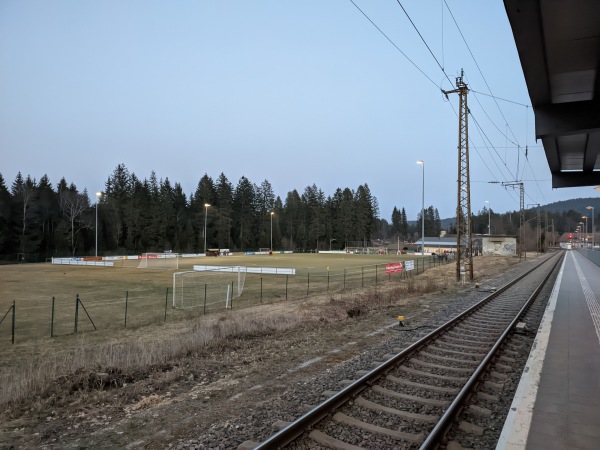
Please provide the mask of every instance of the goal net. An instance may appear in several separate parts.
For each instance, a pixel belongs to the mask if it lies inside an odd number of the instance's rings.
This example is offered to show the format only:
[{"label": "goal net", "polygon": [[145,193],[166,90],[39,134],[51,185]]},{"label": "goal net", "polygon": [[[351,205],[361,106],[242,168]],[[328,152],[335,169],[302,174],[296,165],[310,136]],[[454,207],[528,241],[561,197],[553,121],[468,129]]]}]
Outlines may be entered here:
[{"label": "goal net", "polygon": [[138,268],[143,269],[160,269],[164,270],[173,269],[178,269],[179,255],[175,253],[144,253],[138,257],[139,261]]},{"label": "goal net", "polygon": [[177,272],[173,274],[173,308],[192,308],[199,307],[210,308],[218,304],[230,309],[233,299],[240,297],[243,291],[246,275],[245,267],[232,266],[234,267],[217,267],[213,270],[193,271]]}]

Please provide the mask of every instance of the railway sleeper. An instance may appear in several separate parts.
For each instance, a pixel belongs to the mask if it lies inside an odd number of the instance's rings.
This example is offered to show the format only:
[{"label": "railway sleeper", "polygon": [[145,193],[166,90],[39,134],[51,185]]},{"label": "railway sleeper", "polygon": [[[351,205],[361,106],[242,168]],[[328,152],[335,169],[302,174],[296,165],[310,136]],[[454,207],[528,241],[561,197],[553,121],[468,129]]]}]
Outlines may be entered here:
[{"label": "railway sleeper", "polygon": [[466,334],[463,332],[467,330],[456,330],[448,331],[445,335],[459,338],[470,337],[483,337],[490,340],[495,340],[498,334],[499,333],[493,332],[470,332],[468,332],[473,334]]},{"label": "railway sleeper", "polygon": [[447,407],[451,402],[447,401],[427,398],[406,394],[401,393],[388,389],[379,386],[375,386],[371,389],[376,393],[397,399],[420,403],[424,405],[434,406],[439,407]]},{"label": "railway sleeper", "polygon": [[472,344],[478,347],[488,347],[494,343],[495,343],[496,339],[488,340],[475,340],[460,338],[444,335],[439,339],[443,342],[454,342],[467,345]]},{"label": "railway sleeper", "polygon": [[[472,353],[475,353],[483,356],[488,353],[482,351],[481,347],[470,346],[458,344],[446,341],[441,340],[437,340],[435,344],[440,344],[448,346],[454,348],[469,350],[471,354]],[[473,350],[481,350],[478,352],[473,352]]]},{"label": "railway sleeper", "polygon": [[421,414],[404,411],[384,406],[366,399],[360,395],[354,402],[354,404],[369,409],[373,411],[386,413],[392,415],[397,416],[403,419],[434,423],[438,421],[441,416],[435,415]]},{"label": "railway sleeper", "polygon": [[458,383],[466,383],[469,377],[457,377],[453,376],[441,375],[423,371],[415,369],[409,367],[401,366],[397,369],[415,376],[424,377],[440,380]]},{"label": "railway sleeper", "polygon": [[488,417],[492,415],[492,410],[482,407],[475,405],[470,405],[467,411],[472,414],[485,417]]},{"label": "railway sleeper", "polygon": [[329,448],[337,449],[342,450],[364,450],[363,447],[355,446],[342,441],[338,439],[332,437],[321,431],[317,430],[312,430],[308,437],[315,442]]},{"label": "railway sleeper", "polygon": [[[419,354],[421,356],[427,357],[427,358],[450,362],[459,364],[463,364],[471,366],[477,366],[480,362],[477,360],[468,360],[456,358],[441,356],[431,353],[422,350]],[[463,355],[459,352],[458,352],[452,352],[454,353]]]},{"label": "railway sleeper", "polygon": [[463,356],[467,356],[475,358],[479,361],[487,354],[485,353],[473,353],[461,351],[452,350],[438,347],[434,344],[431,345],[427,347],[429,348],[427,349],[437,351],[447,354],[455,354]]},{"label": "railway sleeper", "polygon": [[514,367],[513,366],[505,365],[507,364],[496,363],[495,365],[494,363],[494,368],[499,371],[505,372],[509,372],[509,373],[514,371]]},{"label": "railway sleeper", "polygon": [[508,323],[505,324],[505,326],[497,325],[497,322],[477,323],[471,322],[461,324],[460,329],[469,332],[478,334],[484,332],[490,334],[494,334],[498,335],[505,330]]},{"label": "railway sleeper", "polygon": [[500,400],[499,397],[485,392],[479,391],[476,395],[479,400],[486,402],[492,403],[496,403]]},{"label": "railway sleeper", "polygon": [[435,386],[421,383],[414,382],[403,378],[396,377],[392,375],[387,375],[386,380],[394,383],[425,390],[441,393],[453,395],[457,395],[461,390],[457,388],[452,388],[439,386]]},{"label": "railway sleeper", "polygon": [[390,429],[367,423],[349,416],[343,413],[339,412],[334,414],[333,420],[339,423],[349,426],[361,429],[368,432],[380,434],[397,439],[419,444],[423,442],[425,437],[422,433],[417,434],[415,433],[404,432]]},{"label": "railway sleeper", "polygon": [[459,425],[459,429],[464,432],[475,435],[479,436],[483,435],[484,429],[481,427],[477,425],[465,421],[461,421]]},{"label": "railway sleeper", "polygon": [[424,367],[435,368],[443,369],[451,372],[455,372],[465,374],[470,374],[474,371],[470,368],[462,368],[444,365],[443,367],[438,364],[424,361],[417,358],[411,358],[410,363],[416,364]]}]

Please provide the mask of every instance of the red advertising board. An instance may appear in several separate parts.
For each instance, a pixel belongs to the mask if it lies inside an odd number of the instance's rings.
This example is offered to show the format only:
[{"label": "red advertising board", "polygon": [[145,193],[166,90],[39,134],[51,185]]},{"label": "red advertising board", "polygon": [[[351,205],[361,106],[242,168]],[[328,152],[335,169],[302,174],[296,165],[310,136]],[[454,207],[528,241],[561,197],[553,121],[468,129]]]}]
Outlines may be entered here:
[{"label": "red advertising board", "polygon": [[401,273],[403,269],[402,262],[397,262],[399,263],[390,263],[386,264],[386,273],[388,274],[397,273]]}]

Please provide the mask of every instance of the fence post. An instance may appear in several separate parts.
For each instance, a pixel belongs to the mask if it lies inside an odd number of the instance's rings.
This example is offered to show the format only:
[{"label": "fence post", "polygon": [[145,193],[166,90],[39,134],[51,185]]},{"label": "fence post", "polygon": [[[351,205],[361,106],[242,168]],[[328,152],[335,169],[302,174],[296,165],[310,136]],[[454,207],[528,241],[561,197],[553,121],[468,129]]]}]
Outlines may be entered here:
[{"label": "fence post", "polygon": [[330,277],[330,273],[328,269],[327,274],[327,292],[329,292]]},{"label": "fence post", "polygon": [[87,311],[87,310],[81,300],[78,297],[78,303],[82,305],[81,306],[86,314],[89,320],[93,326],[95,331],[97,329],[91,317]]},{"label": "fence post", "polygon": [[167,316],[168,298],[169,287],[166,288],[165,301],[165,309],[164,318],[164,322],[166,322]]},{"label": "fence post", "polygon": [[289,275],[286,274],[286,284],[285,297],[287,301],[288,299],[288,281]]},{"label": "fence post", "polygon": [[343,286],[344,291],[346,287],[346,268],[344,268],[344,273]]},{"label": "fence post", "polygon": [[53,295],[52,299],[52,303],[51,320],[51,337],[53,337],[53,330],[54,320],[55,302],[55,298]]},{"label": "fence post", "polygon": [[16,305],[15,300],[13,300],[12,311],[12,344],[16,343],[15,342],[15,332],[16,312]]},{"label": "fence post", "polygon": [[203,312],[204,316],[206,314],[206,310],[207,294],[207,284],[205,284],[204,294],[205,292],[204,301],[204,305]]},{"label": "fence post", "polygon": [[74,333],[77,333],[78,319],[79,298],[79,294],[76,294],[75,316],[74,329]]},{"label": "fence post", "polygon": [[233,305],[234,293],[233,289],[234,287],[234,283],[232,279],[231,284],[231,300],[230,309],[233,310]]},{"label": "fence post", "polygon": [[376,274],[375,279],[375,284],[377,287],[378,279],[378,268],[376,263],[375,268],[375,273],[376,271],[375,276]]},{"label": "fence post", "polygon": [[362,266],[361,269],[361,287],[364,287],[364,266]]},{"label": "fence post", "polygon": [[128,305],[128,290],[126,291],[125,308],[124,326],[126,329],[127,327],[127,323]]},{"label": "fence post", "polygon": [[306,296],[307,298],[309,294],[310,280],[310,273],[308,273],[307,276],[307,291]]},{"label": "fence post", "polygon": [[263,279],[261,276],[260,281],[260,301],[262,304],[263,298]]}]

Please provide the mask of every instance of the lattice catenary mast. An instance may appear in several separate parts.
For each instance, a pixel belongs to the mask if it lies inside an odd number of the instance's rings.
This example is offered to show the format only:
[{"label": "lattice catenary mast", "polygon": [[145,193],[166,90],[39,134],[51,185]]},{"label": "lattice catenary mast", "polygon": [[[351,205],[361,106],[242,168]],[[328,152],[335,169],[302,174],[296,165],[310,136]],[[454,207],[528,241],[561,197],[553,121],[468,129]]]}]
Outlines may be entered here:
[{"label": "lattice catenary mast", "polygon": [[521,260],[525,244],[525,239],[524,232],[525,234],[524,222],[525,224],[524,215],[525,207],[524,200],[524,185],[522,181],[517,181],[513,182],[503,182],[501,186],[514,186],[512,187],[518,186],[520,190],[520,211],[519,234],[519,239],[520,243],[519,248],[519,257]]},{"label": "lattice catenary mast", "polygon": [[456,227],[457,231],[457,257],[456,274],[457,280],[460,280],[462,274],[468,275],[469,279],[473,280],[472,245],[470,195],[470,180],[469,163],[468,140],[468,115],[469,111],[467,102],[468,86],[463,80],[464,73],[461,69],[461,76],[456,78],[456,89],[449,91],[442,91],[447,95],[453,93],[459,93],[459,123],[458,146],[458,188],[457,221]]}]

